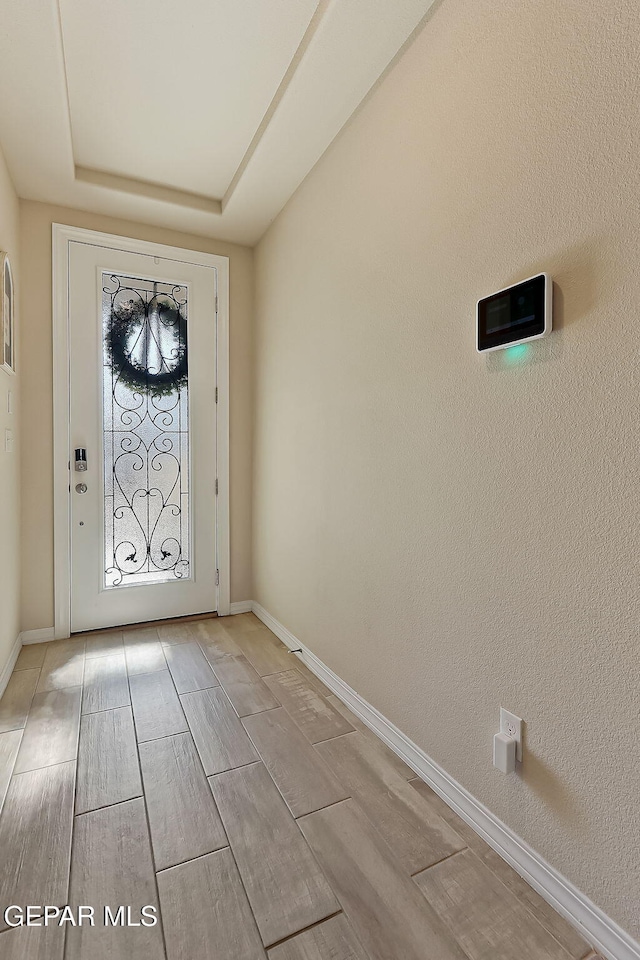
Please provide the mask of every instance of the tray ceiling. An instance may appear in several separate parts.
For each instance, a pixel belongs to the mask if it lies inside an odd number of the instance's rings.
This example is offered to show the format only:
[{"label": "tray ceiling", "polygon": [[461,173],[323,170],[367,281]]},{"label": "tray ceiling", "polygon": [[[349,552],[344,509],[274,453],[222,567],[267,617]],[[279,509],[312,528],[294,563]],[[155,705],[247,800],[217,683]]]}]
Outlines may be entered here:
[{"label": "tray ceiling", "polygon": [[0,140],[18,195],[251,244],[255,243],[425,16],[432,0],[207,0],[59,0],[4,0],[0,44]]}]

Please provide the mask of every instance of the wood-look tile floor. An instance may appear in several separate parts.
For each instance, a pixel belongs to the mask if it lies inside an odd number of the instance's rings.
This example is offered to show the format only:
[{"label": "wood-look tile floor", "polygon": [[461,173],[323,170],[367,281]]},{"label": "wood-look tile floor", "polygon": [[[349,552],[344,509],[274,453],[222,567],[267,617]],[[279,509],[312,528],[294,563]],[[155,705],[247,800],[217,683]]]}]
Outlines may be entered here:
[{"label": "wood-look tile floor", "polygon": [[[251,613],[234,617],[105,632],[23,648],[0,706],[0,957],[4,960],[285,960],[579,960],[594,956],[587,943],[295,658]],[[95,925],[8,927],[3,912],[10,905],[93,906]],[[157,926],[141,925],[142,907],[157,909]],[[103,925],[105,907],[131,925]]]}]

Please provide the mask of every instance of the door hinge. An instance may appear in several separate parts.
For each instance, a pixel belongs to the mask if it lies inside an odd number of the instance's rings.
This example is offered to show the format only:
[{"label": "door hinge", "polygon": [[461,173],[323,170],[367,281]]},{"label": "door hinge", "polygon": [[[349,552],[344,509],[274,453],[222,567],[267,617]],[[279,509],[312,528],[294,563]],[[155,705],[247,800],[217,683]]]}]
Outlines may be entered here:
[{"label": "door hinge", "polygon": [[216,315],[218,312],[218,296],[216,293],[215,300],[215,309]]},{"label": "door hinge", "polygon": [[219,586],[220,580],[219,570],[216,570],[216,586]]},{"label": "door hinge", "polygon": [[217,405],[218,401],[218,388],[216,385],[215,392],[215,402]]},{"label": "door hinge", "polygon": [[215,494],[218,495],[219,489],[219,485],[218,478],[216,478],[215,483]]}]

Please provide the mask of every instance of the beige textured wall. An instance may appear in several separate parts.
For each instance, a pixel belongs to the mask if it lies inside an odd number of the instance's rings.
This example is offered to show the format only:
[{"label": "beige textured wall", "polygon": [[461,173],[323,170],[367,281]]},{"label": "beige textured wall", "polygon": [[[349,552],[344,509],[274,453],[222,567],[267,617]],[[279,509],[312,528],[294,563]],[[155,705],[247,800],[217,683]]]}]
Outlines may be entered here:
[{"label": "beige textured wall", "polygon": [[[640,644],[638,637],[640,566],[640,231],[639,18],[632,0],[513,3],[509,0],[443,0],[425,28],[303,184],[257,247],[254,485],[254,598],[636,937],[640,936],[640,764]],[[544,268],[556,281],[556,330],[518,362],[474,354],[474,300]],[[491,745],[501,703],[527,720],[526,758],[521,775],[505,777],[491,767]]]},{"label": "beige textured wall", "polygon": [[231,601],[239,601],[251,598],[251,437],[252,431],[251,322],[253,306],[253,252],[249,248],[132,222],[29,201],[20,201],[23,276],[23,337],[29,362],[24,364],[22,383],[22,423],[25,440],[22,449],[22,539],[23,545],[22,630],[50,627],[53,623],[53,598],[52,379],[51,226],[54,222],[228,256],[230,260],[230,435]]},{"label": "beige textured wall", "polygon": [[[20,494],[19,471],[20,462],[19,393],[22,354],[19,341],[17,347],[17,374],[13,376],[0,369],[0,675],[5,666],[20,631],[19,603],[20,597],[20,564],[21,540],[19,527],[20,511]],[[19,204],[7,171],[3,155],[0,151],[0,250],[9,253],[14,283],[16,335],[19,335],[19,319],[21,274],[19,260]],[[5,429],[11,429],[14,437],[14,453],[5,453]],[[8,413],[8,391],[12,394],[12,414]]]}]

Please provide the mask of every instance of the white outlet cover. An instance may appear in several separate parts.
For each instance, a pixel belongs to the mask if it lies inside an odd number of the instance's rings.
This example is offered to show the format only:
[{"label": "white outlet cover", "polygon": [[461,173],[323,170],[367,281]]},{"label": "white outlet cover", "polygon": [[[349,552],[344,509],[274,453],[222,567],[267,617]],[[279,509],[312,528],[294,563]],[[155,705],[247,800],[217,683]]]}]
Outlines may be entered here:
[{"label": "white outlet cover", "polygon": [[523,724],[523,720],[502,707],[500,709],[500,732],[516,740],[517,745],[516,752],[516,760],[522,763],[523,755],[523,742],[522,738]]}]

